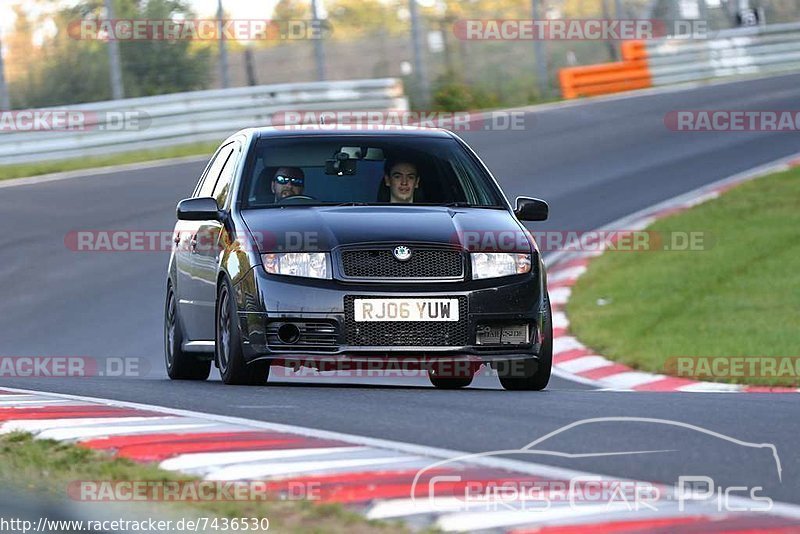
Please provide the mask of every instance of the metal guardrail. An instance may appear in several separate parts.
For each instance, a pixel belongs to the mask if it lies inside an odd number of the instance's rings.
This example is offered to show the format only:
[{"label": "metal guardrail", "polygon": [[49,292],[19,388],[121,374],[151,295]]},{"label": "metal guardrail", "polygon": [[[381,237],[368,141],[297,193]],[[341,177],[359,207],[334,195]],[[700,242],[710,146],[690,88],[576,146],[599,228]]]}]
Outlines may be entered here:
[{"label": "metal guardrail", "polygon": [[800,22],[768,26],[723,30],[706,40],[689,40],[675,39],[655,41],[646,43],[648,65],[655,86],[740,75],[753,75],[800,70]]},{"label": "metal guardrail", "polygon": [[[84,118],[81,131],[0,131],[0,164],[24,163],[82,157],[196,142],[219,140],[242,128],[270,125],[274,113],[287,111],[404,110],[408,108],[401,81],[391,78],[379,79],[283,84],[181,93],[36,110],[80,112]],[[109,112],[118,117],[126,112],[135,112],[139,122],[139,127],[120,129],[103,121]]]},{"label": "metal guardrail", "polygon": [[565,98],[576,98],[672,84],[736,76],[800,71],[800,23],[789,23],[768,26],[722,30],[706,39],[671,38],[648,41],[631,41],[623,44],[623,62],[565,68],[560,71],[562,94]]}]

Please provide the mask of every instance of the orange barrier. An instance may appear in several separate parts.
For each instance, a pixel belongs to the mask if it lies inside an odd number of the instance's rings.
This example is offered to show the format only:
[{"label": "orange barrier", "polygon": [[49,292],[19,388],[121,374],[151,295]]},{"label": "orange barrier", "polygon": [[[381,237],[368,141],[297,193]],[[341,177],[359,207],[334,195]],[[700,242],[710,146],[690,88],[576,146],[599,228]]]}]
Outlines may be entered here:
[{"label": "orange barrier", "polygon": [[638,40],[632,40],[623,42],[621,47],[622,51],[622,57],[623,61],[643,60],[647,60],[647,50],[644,41]]},{"label": "orange barrier", "polygon": [[568,99],[627,91],[652,87],[652,77],[648,66],[646,49],[644,41],[625,41],[622,46],[622,61],[613,63],[564,68],[559,71],[559,78],[563,97]]}]

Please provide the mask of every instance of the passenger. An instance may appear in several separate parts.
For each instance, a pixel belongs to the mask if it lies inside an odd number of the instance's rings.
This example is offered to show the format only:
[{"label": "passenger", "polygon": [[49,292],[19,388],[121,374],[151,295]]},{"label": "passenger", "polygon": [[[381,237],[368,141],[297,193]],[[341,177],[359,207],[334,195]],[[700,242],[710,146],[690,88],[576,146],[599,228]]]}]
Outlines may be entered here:
[{"label": "passenger", "polygon": [[385,165],[384,183],[389,189],[389,202],[394,203],[404,203],[409,204],[414,202],[415,191],[419,188],[420,182],[420,176],[416,165],[410,162],[401,160],[395,161],[387,161]]}]

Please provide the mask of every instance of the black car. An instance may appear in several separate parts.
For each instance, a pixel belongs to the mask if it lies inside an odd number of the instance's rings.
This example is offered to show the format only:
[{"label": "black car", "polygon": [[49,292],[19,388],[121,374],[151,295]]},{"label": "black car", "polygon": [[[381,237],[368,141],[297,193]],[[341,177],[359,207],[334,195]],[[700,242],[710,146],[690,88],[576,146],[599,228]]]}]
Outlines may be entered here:
[{"label": "black car", "polygon": [[315,367],[322,370],[397,362],[426,371],[436,387],[453,388],[468,386],[480,365],[496,371],[505,389],[536,390],[546,388],[552,368],[552,323],[545,271],[537,245],[520,221],[541,221],[549,216],[546,202],[519,196],[513,209],[486,167],[464,141],[449,131],[434,129],[396,130],[335,130],[323,126],[298,130],[266,128],[242,130],[225,141],[207,165],[191,197],[180,202],[166,290],[165,335],[166,368],[171,379],[206,380],[213,361],[226,384],[264,384],[272,365]]}]

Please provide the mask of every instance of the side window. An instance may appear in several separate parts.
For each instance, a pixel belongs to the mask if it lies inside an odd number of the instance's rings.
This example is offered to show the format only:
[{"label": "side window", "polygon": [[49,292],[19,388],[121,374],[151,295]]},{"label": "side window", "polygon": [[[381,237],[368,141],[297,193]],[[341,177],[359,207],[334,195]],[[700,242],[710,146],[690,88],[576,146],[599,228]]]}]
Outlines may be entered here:
[{"label": "side window", "polygon": [[231,144],[222,148],[218,153],[208,170],[196,194],[197,197],[208,197],[213,196],[213,192],[222,168],[229,158],[233,150],[233,145]]},{"label": "side window", "polygon": [[237,162],[239,161],[240,149],[240,143],[234,143],[233,148],[233,155],[229,157],[221,171],[215,187],[211,196],[216,199],[218,207],[221,209],[225,206],[229,193]]}]

